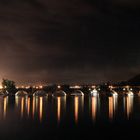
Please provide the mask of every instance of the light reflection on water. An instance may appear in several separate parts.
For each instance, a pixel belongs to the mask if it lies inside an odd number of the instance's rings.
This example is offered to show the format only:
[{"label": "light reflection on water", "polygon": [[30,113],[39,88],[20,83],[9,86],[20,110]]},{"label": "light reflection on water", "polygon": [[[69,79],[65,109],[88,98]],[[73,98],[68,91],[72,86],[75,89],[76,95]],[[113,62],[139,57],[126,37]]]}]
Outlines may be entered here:
[{"label": "light reflection on water", "polygon": [[74,96],[76,97],[72,97],[72,99],[74,102],[74,112],[70,112],[74,114],[74,118],[75,124],[78,124],[80,118],[81,119],[83,117],[84,109],[84,96]]},{"label": "light reflection on water", "polygon": [[100,105],[98,104],[100,104],[100,100],[98,96],[94,96],[96,97],[89,97],[89,105],[91,117],[94,123],[96,121],[98,113],[99,113],[100,109]]},{"label": "light reflection on water", "polygon": [[[104,103],[104,107],[106,111],[105,112],[109,115],[107,115],[106,120],[115,121],[115,118],[116,120],[118,116],[122,117],[126,117],[128,121],[133,115],[134,106],[135,102],[134,98],[140,98],[138,97],[129,96],[121,97],[121,99],[123,104],[119,103],[119,98],[115,96],[109,97],[107,97],[107,101],[105,104],[104,100],[99,97],[90,97],[86,96],[86,97],[82,96],[68,97],[54,97],[47,99],[49,98],[43,97],[37,97],[33,96],[35,97],[15,97],[15,103],[14,107],[12,111],[14,114],[18,114],[16,116],[22,119],[29,119],[34,121],[45,122],[43,121],[49,122],[49,120],[54,120],[55,117],[58,124],[62,123],[62,120],[66,121],[68,116],[72,120],[74,119],[75,124],[78,124],[86,115],[86,118],[91,120],[95,123],[98,118],[103,120],[102,116],[106,116],[105,114],[101,113],[103,109],[100,105],[103,101]],[[1,97],[0,100],[0,120],[3,119],[7,119],[10,105],[8,102],[9,98],[8,96],[6,97]],[[123,115],[125,116],[119,115],[118,114],[122,111],[118,111],[118,107],[121,110],[123,110]],[[136,102],[139,102],[140,100],[136,100]],[[68,103],[67,99],[70,99]],[[140,105],[140,103],[137,103],[137,105]],[[67,115],[69,112],[70,116]],[[49,99],[49,104],[48,106],[48,101]],[[87,106],[85,104],[89,103]],[[136,111],[135,114],[137,113]]]},{"label": "light reflection on water", "polygon": [[24,97],[22,97],[21,100],[21,119],[23,117],[24,109]]},{"label": "light reflection on water", "polygon": [[125,96],[123,100],[124,102],[124,112],[125,110],[124,114],[126,114],[128,120],[129,119],[130,119],[131,114],[132,116],[133,108],[133,103],[134,97],[132,96],[126,96],[126,98]]},{"label": "light reflection on water", "polygon": [[35,114],[38,113],[38,97],[36,97],[35,100]]},{"label": "light reflection on water", "polygon": [[39,115],[40,123],[42,121],[43,109],[43,97],[40,97],[39,100]]},{"label": "light reflection on water", "polygon": [[23,119],[21,118],[26,118],[26,117],[34,119],[37,115],[37,117],[40,121],[41,123],[43,116],[43,110],[44,100],[46,100],[42,97],[32,97],[34,98],[28,97],[15,97],[15,111],[16,109],[18,114],[19,114],[18,112],[20,112],[20,118]]},{"label": "light reflection on water", "polygon": [[[54,106],[56,109],[56,113],[55,112],[57,119],[57,123],[59,124],[65,115],[66,111],[66,96],[62,97],[53,97],[53,99],[55,102]],[[54,112],[55,110],[55,109],[53,110]]]},{"label": "light reflection on water", "polygon": [[108,98],[109,102],[109,118],[111,122],[115,117],[116,115],[117,107],[118,97],[114,96],[112,96]]},{"label": "light reflection on water", "polygon": [[59,96],[57,99],[57,116],[58,124],[60,122],[61,114],[61,98]]},{"label": "light reflection on water", "polygon": [[78,120],[79,110],[79,97],[75,97],[74,102],[74,111],[75,121],[77,124]]},{"label": "light reflection on water", "polygon": [[97,110],[97,98],[96,97],[92,97],[92,116],[93,120],[96,120]]},{"label": "light reflection on water", "polygon": [[8,97],[4,97],[4,104],[3,102],[4,106],[3,104],[3,111],[4,109],[3,113],[4,119],[6,118],[7,109],[8,101]]},{"label": "light reflection on water", "polygon": [[28,118],[30,114],[30,98],[28,98],[27,106]]},{"label": "light reflection on water", "polygon": [[32,116],[34,120],[35,110],[35,97],[33,97],[32,106]]}]

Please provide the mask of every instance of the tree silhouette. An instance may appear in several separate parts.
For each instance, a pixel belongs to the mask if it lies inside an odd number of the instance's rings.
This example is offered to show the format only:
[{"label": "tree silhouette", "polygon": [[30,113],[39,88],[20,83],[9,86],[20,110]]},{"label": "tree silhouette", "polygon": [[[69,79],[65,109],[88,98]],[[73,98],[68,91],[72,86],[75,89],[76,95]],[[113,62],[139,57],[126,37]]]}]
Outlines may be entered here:
[{"label": "tree silhouette", "polygon": [[3,79],[2,82],[3,91],[4,93],[8,93],[10,95],[15,94],[16,90],[15,82],[11,80],[5,79]]}]

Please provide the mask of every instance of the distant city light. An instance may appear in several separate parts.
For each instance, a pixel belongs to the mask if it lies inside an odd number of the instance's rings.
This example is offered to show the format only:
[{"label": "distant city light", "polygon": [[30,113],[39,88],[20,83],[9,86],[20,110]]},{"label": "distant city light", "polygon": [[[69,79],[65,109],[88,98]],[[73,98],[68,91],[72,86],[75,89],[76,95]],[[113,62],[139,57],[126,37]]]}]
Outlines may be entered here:
[{"label": "distant city light", "polygon": [[77,85],[73,86],[70,86],[71,89],[78,89],[83,88],[81,86]]},{"label": "distant city light", "polygon": [[29,89],[30,87],[31,86],[26,86],[26,89]]},{"label": "distant city light", "polygon": [[59,89],[62,87],[59,85],[56,87]]},{"label": "distant city light", "polygon": [[110,89],[114,89],[113,88],[112,84],[111,86],[109,86]]},{"label": "distant city light", "polygon": [[41,85],[38,87],[41,89],[44,87]]},{"label": "distant city light", "polygon": [[130,88],[131,91],[134,89]]},{"label": "distant city light", "polygon": [[96,86],[94,85],[92,85],[92,88],[96,88]]},{"label": "distant city light", "polygon": [[123,92],[124,91],[127,89],[123,88]]},{"label": "distant city light", "polygon": [[3,89],[2,85],[0,85],[0,89]]},{"label": "distant city light", "polygon": [[127,84],[126,89],[129,89],[129,86]]}]

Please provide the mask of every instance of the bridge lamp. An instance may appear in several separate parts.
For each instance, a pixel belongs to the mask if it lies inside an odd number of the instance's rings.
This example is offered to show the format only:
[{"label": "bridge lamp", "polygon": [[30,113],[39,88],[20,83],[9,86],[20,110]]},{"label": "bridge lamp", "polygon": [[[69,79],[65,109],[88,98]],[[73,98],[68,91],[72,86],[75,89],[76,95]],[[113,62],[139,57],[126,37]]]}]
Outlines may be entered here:
[{"label": "bridge lamp", "polygon": [[93,90],[96,86],[94,85],[92,86]]},{"label": "bridge lamp", "polygon": [[0,89],[3,89],[2,85],[1,87],[0,85]]},{"label": "bridge lamp", "polygon": [[130,88],[130,92],[131,91],[134,89]]},{"label": "bridge lamp", "polygon": [[29,89],[31,87],[27,86],[26,89]]},{"label": "bridge lamp", "polygon": [[42,85],[38,87],[41,89],[44,87]]}]

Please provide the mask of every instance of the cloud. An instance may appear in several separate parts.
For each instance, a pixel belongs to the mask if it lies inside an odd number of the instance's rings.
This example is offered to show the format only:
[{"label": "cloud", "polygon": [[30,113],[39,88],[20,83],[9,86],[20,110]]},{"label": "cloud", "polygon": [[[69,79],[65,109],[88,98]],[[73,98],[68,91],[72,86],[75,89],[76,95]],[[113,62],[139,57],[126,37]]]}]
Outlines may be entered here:
[{"label": "cloud", "polygon": [[[18,81],[18,83],[22,83],[42,81],[55,82],[88,82],[96,81],[94,82],[106,81],[111,79],[116,80],[126,79],[130,75],[137,73],[139,69],[139,54],[140,50],[138,46],[140,44],[138,36],[139,32],[139,19],[135,12],[130,13],[130,10],[122,9],[118,7],[111,8],[111,1],[97,1],[73,0],[69,1],[45,0],[0,0],[0,45],[2,51],[0,57],[1,68],[0,73],[1,77],[7,77],[12,78]],[[114,5],[117,1],[113,1]],[[131,9],[130,6],[126,6]]]}]

